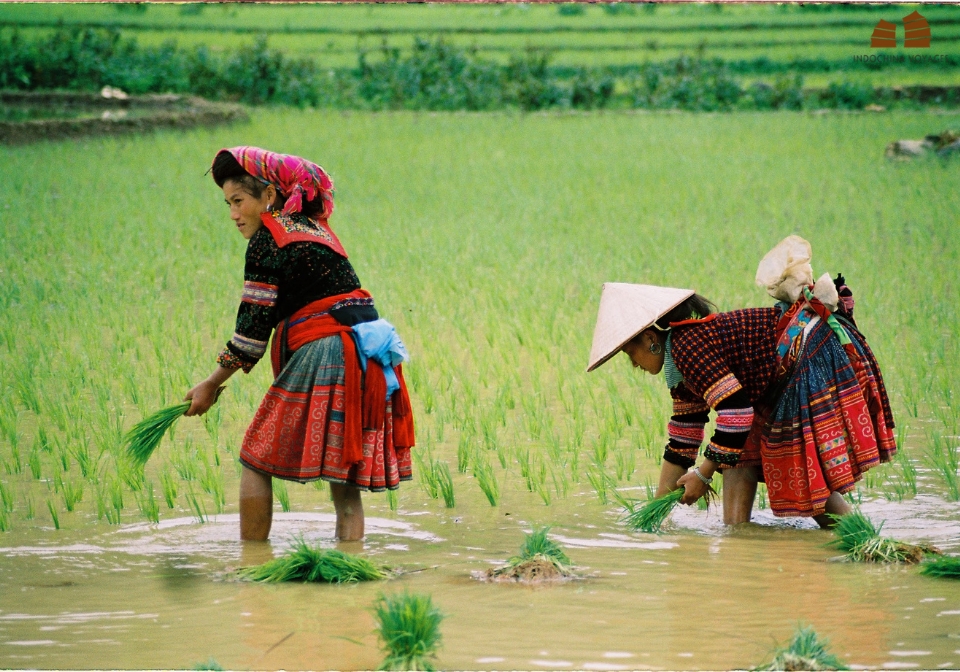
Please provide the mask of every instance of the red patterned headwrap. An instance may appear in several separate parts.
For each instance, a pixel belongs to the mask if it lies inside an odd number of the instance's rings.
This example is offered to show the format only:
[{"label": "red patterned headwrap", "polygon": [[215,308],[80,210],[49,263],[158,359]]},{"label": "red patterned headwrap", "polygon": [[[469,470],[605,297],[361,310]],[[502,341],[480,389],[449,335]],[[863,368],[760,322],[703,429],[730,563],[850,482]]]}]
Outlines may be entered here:
[{"label": "red patterned headwrap", "polygon": [[281,154],[250,146],[240,146],[221,150],[217,155],[227,151],[234,157],[243,169],[253,176],[274,186],[283,195],[287,197],[282,214],[301,212],[305,196],[308,201],[313,200],[318,196],[322,199],[323,207],[322,212],[318,214],[318,219],[327,219],[331,215],[334,205],[333,199],[334,191],[333,182],[322,167],[298,156]]}]

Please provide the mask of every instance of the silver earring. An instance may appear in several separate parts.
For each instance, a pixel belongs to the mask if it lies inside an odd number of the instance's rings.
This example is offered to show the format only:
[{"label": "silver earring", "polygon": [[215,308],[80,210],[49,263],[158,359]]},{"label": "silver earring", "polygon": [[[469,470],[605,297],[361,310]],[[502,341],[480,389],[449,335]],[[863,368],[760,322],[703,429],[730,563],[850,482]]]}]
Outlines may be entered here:
[{"label": "silver earring", "polygon": [[649,350],[651,354],[657,355],[661,354],[662,347],[657,341],[649,346]]}]

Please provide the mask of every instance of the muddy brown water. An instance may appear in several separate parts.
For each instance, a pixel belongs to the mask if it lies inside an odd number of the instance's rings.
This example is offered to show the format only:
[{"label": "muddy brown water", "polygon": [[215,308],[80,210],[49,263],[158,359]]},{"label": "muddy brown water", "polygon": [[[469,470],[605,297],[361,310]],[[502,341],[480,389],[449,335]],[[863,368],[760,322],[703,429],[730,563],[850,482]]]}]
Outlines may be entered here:
[{"label": "muddy brown water", "polygon": [[[262,562],[283,550],[297,533],[333,548],[333,514],[326,502],[309,511],[276,513],[271,545],[237,542],[237,515],[222,515],[202,524],[189,517],[113,527],[92,524],[64,530],[14,529],[0,540],[0,668],[187,668],[212,658],[227,669],[369,669],[381,662],[370,608],[380,591],[428,592],[446,615],[439,667],[466,669],[727,669],[760,664],[802,622],[813,626],[851,667],[898,669],[960,668],[960,582],[924,578],[911,567],[858,565],[827,561],[836,553],[823,545],[832,537],[802,521],[782,522],[759,510],[753,523],[731,531],[720,524],[719,511],[677,510],[663,536],[629,532],[618,524],[615,507],[600,507],[592,497],[583,496],[550,506],[552,519],[567,521],[550,532],[589,580],[538,587],[482,583],[469,577],[514,555],[530,518],[544,515],[545,508],[526,511],[467,502],[450,512],[433,505],[390,512],[382,499],[367,501],[367,539],[339,547],[412,572],[385,583],[354,585],[261,585],[232,581],[228,572],[235,567]],[[922,496],[902,503],[866,502],[862,508],[875,519],[886,519],[884,533],[909,541],[932,541],[948,551],[960,551],[960,505]]]}]

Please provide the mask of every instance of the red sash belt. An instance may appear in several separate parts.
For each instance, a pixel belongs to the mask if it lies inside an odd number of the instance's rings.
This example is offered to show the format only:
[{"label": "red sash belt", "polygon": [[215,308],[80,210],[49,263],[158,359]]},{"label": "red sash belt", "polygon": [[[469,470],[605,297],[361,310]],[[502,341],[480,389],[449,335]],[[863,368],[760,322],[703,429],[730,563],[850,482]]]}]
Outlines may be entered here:
[{"label": "red sash belt", "polygon": [[[378,428],[384,425],[386,384],[382,369],[377,362],[367,359],[367,375],[363,375],[352,334],[352,328],[341,324],[329,312],[336,304],[347,299],[370,298],[369,291],[358,289],[351,293],[332,296],[311,303],[277,325],[271,348],[271,361],[275,378],[280,374],[288,356],[307,343],[323,338],[338,335],[342,338],[345,376],[344,443],[342,458],[344,464],[349,465],[363,461],[363,427]],[[393,395],[393,448],[410,447],[414,445],[413,421],[408,394],[401,368],[397,365],[396,372],[400,387]]]}]

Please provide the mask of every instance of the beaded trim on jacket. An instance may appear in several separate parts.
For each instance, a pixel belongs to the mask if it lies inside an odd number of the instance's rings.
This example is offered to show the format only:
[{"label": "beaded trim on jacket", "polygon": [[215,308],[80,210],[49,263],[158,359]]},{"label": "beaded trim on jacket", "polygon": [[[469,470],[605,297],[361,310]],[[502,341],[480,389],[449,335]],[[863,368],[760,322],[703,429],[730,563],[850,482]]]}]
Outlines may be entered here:
[{"label": "beaded trim on jacket", "polygon": [[286,214],[275,212],[265,212],[261,216],[264,225],[271,233],[278,247],[282,248],[293,242],[312,242],[325,245],[345,258],[348,256],[344,248],[325,220],[312,219],[298,213]]}]

